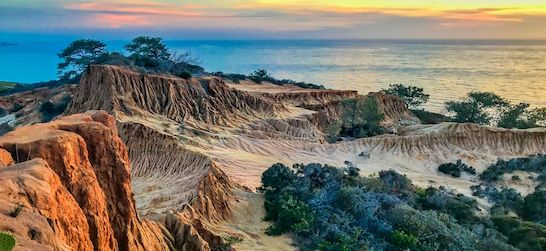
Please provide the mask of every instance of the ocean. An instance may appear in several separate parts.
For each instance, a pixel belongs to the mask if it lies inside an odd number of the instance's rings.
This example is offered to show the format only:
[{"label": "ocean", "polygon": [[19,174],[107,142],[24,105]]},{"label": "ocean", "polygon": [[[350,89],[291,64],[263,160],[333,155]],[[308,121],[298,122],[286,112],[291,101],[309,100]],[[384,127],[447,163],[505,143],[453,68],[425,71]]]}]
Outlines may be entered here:
[{"label": "ocean", "polygon": [[[255,41],[166,41],[168,47],[176,51],[190,50],[208,72],[222,71],[226,73],[250,73],[257,69],[265,69],[276,78],[284,78],[324,85],[329,88],[355,90],[364,93],[376,91],[397,83],[422,87],[432,98],[424,107],[431,111],[442,112],[445,101],[463,98],[469,91],[491,91],[515,103],[522,102],[530,103],[534,107],[546,107],[546,41],[456,40],[287,40]],[[50,80],[56,78],[57,53],[69,44],[67,42],[21,43],[17,46],[0,46],[0,80],[28,83]],[[110,50],[119,51],[127,41],[103,41],[109,45]]]}]

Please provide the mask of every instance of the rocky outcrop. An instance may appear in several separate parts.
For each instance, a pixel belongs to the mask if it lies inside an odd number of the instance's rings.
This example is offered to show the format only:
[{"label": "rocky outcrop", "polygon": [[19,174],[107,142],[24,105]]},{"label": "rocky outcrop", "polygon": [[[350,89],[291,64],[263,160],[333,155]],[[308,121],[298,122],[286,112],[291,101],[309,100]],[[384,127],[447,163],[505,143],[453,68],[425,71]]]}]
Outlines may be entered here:
[{"label": "rocky outcrop", "polygon": [[[0,231],[7,231],[12,233],[17,237],[19,250],[93,250],[94,245],[91,239],[91,234],[89,225],[85,215],[79,204],[62,183],[58,175],[53,171],[45,160],[38,158],[5,168],[0,171],[0,211]],[[22,212],[16,217],[8,216],[19,205],[23,206]]]},{"label": "rocky outcrop", "polygon": [[119,125],[121,138],[128,143],[129,151],[129,157],[132,163],[132,170],[133,188],[139,212],[147,217],[164,223],[169,232],[173,235],[175,248],[186,248],[184,250],[206,250],[222,245],[222,238],[208,229],[211,225],[227,220],[231,217],[231,202],[235,199],[231,190],[237,187],[214,163],[206,154],[190,149],[179,142],[178,138],[145,125],[133,122],[124,122]]},{"label": "rocky outcrop", "polygon": [[[83,76],[76,93],[67,109],[66,114],[83,112],[89,109],[104,109],[115,116],[120,137],[129,149],[128,157],[131,162],[133,188],[139,212],[146,217],[164,223],[168,232],[172,234],[177,247],[188,246],[204,248],[214,248],[222,243],[221,238],[208,229],[211,225],[229,218],[231,214],[229,201],[233,200],[232,188],[236,187],[201,148],[207,141],[198,139],[207,135],[214,138],[213,131],[221,133],[228,128],[233,128],[257,121],[261,118],[275,116],[276,112],[286,110],[284,106],[244,92],[231,89],[218,78],[210,77],[186,80],[170,76],[143,74],[119,67],[111,66],[91,66]],[[188,241],[203,241],[203,243],[188,243]],[[200,132],[204,134],[195,138]]]},{"label": "rocky outcrop", "polygon": [[183,211],[191,208],[191,214],[196,218],[210,219],[215,221],[229,218],[229,201],[232,197],[231,189],[234,185],[227,177],[212,161],[206,154],[193,150],[179,143],[177,138],[141,124],[130,122],[120,124],[120,135],[129,148],[129,156],[132,161],[132,175],[136,197],[139,204],[138,208],[141,213],[150,217],[160,217],[172,210]]},{"label": "rocky outcrop", "polygon": [[[363,99],[367,97],[374,97],[378,105],[380,112],[384,114],[384,118],[381,123],[390,133],[396,133],[398,128],[405,126],[417,125],[421,124],[420,120],[408,109],[403,101],[395,96],[387,95],[377,92],[372,92],[366,95],[358,95],[358,94],[346,91],[340,92],[339,95],[323,95],[321,99],[310,99],[312,104],[312,105],[304,102],[300,102],[304,108],[313,110],[317,112],[308,118],[324,131],[329,126],[330,126],[333,120],[340,117],[344,110],[341,100],[348,98],[358,98]],[[322,102],[315,103],[316,100],[322,100]]]},{"label": "rocky outcrop", "polygon": [[482,126],[471,123],[442,123],[437,125],[421,125],[404,127],[399,129],[398,134],[402,137],[379,139],[368,139],[369,142],[377,141],[381,142],[380,147],[388,151],[409,154],[428,154],[435,155],[434,151],[440,149],[448,147],[459,150],[479,152],[484,152],[499,156],[507,155],[516,156],[525,156],[546,153],[546,128],[538,128],[522,130],[520,129],[507,129]]},{"label": "rocky outcrop", "polygon": [[3,167],[4,167],[15,164],[14,163],[14,160],[12,159],[11,154],[4,149],[0,149],[0,168]]},{"label": "rocky outcrop", "polygon": [[45,122],[50,120],[55,116],[63,112],[62,109],[55,114],[50,114],[42,109],[42,104],[48,102],[52,104],[51,108],[58,108],[65,107],[71,98],[76,89],[76,85],[68,85],[68,84],[53,88],[41,88],[30,91],[25,91],[4,96],[0,96],[0,108],[6,113],[0,117],[0,136],[16,127],[32,125],[32,124]]},{"label": "rocky outcrop", "polygon": [[372,95],[376,100],[380,110],[385,116],[382,125],[389,131],[393,133],[401,126],[416,125],[420,124],[419,119],[407,108],[402,100],[397,97],[376,92],[372,92],[366,95],[360,95],[356,91],[344,90],[322,90],[306,89],[291,85],[283,86],[276,86],[269,83],[258,84],[249,82],[244,82],[240,85],[230,85],[234,88],[244,90],[270,100],[292,106],[303,108],[315,112],[303,116],[317,126],[320,130],[324,132],[326,128],[332,125],[332,121],[340,117],[343,112],[342,100],[353,98],[365,98]]},{"label": "rocky outcrop", "polygon": [[334,104],[338,103],[344,99],[349,98],[356,98],[360,95],[356,91],[346,90],[317,90],[305,89],[301,88],[299,91],[281,92],[267,93],[269,92],[262,92],[261,94],[265,97],[278,101],[285,102],[292,105],[312,110],[323,107],[327,105]]},{"label": "rocky outcrop", "polygon": [[[21,162],[0,170],[2,177],[10,177],[11,182],[2,182],[1,187],[4,191],[2,199],[8,203],[22,204],[26,208],[24,212],[31,211],[38,218],[45,219],[49,228],[34,229],[35,234],[27,235],[14,231],[19,238],[49,246],[57,250],[169,250],[171,245],[159,225],[139,217],[132,194],[128,156],[125,144],[118,138],[113,117],[102,111],[95,111],[84,114],[69,116],[53,122],[16,129],[0,138],[0,146]],[[24,225],[24,217],[9,220],[14,224],[0,226],[5,227]],[[34,240],[42,233],[56,237]],[[30,249],[32,245],[23,247]]]},{"label": "rocky outcrop", "polygon": [[372,92],[365,96],[370,96],[375,97],[376,101],[378,104],[380,111],[384,114],[384,118],[382,122],[383,126],[392,132],[396,133],[398,128],[405,126],[420,125],[421,123],[419,119],[407,108],[403,100],[394,96],[390,95],[386,95],[382,93],[378,92]]},{"label": "rocky outcrop", "polygon": [[203,122],[209,124],[215,125],[236,127],[241,124],[267,115],[271,116],[277,111],[285,109],[282,104],[275,104],[244,92],[231,89],[219,78],[214,77],[194,78],[186,80],[172,76],[167,76],[147,74],[143,74],[120,67],[101,65],[91,65],[83,76],[75,96],[69,105],[66,114],[71,114],[89,110],[104,110],[114,114],[121,113],[129,116],[147,114],[160,115],[179,123]]}]

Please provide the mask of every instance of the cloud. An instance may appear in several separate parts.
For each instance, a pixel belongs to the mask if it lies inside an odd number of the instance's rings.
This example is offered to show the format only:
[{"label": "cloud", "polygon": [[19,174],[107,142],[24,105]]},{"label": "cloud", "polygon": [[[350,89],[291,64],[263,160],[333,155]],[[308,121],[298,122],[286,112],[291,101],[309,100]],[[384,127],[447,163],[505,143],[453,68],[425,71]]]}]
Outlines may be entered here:
[{"label": "cloud", "polygon": [[325,8],[320,5],[314,6],[295,1],[288,4],[255,1],[251,0],[227,0],[223,1],[205,0],[185,1],[185,4],[178,4],[168,0],[123,0],[119,1],[107,0],[62,0],[46,7],[42,6],[9,4],[0,8],[0,32],[68,33],[103,34],[119,36],[132,36],[147,32],[182,38],[214,38],[215,33],[219,38],[410,38],[498,38],[502,36],[506,38],[546,38],[546,34],[542,31],[546,15],[539,11],[526,14],[520,13],[529,8],[506,7],[443,9],[428,9],[420,7],[350,7],[336,6]]}]

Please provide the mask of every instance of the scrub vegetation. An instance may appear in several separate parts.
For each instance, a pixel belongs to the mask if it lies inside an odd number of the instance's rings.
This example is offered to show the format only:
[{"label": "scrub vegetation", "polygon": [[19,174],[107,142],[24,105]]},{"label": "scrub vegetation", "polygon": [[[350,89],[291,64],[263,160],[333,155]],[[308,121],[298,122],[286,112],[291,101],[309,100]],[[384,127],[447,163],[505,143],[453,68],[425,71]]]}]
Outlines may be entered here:
[{"label": "scrub vegetation", "polygon": [[[546,200],[540,192],[524,199],[525,203],[536,210],[529,211],[524,218],[506,215],[481,216],[476,200],[443,187],[423,189],[416,186],[406,177],[394,171],[382,171],[375,175],[368,177],[359,176],[359,169],[352,165],[342,168],[338,168],[314,163],[305,165],[299,163],[290,168],[282,164],[275,164],[262,174],[262,189],[265,195],[266,220],[274,223],[266,231],[269,235],[289,234],[300,250],[516,250],[521,249],[542,250],[544,241],[544,226],[537,220],[542,217]],[[511,198],[504,201],[498,200],[499,204],[510,204]]]}]

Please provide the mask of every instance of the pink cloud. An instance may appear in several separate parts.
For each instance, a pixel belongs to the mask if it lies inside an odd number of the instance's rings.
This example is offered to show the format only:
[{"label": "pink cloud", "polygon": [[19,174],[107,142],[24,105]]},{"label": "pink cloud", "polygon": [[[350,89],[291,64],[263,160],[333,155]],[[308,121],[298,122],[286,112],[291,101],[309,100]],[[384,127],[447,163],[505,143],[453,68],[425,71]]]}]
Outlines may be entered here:
[{"label": "pink cloud", "polygon": [[140,16],[132,15],[105,14],[104,14],[95,14],[92,19],[96,24],[97,26],[101,26],[107,28],[119,28],[129,26],[145,26],[150,25],[148,21],[144,19]]},{"label": "pink cloud", "polygon": [[86,22],[89,27],[97,25],[103,26],[109,28],[117,28],[126,27],[163,25],[171,23],[174,21],[180,21],[185,18],[198,18],[204,15],[202,13],[186,10],[204,9],[207,7],[201,5],[191,4],[180,6],[173,6],[162,3],[150,1],[140,0],[141,1],[101,2],[74,3],[66,6],[65,9],[89,12],[91,15]]}]

